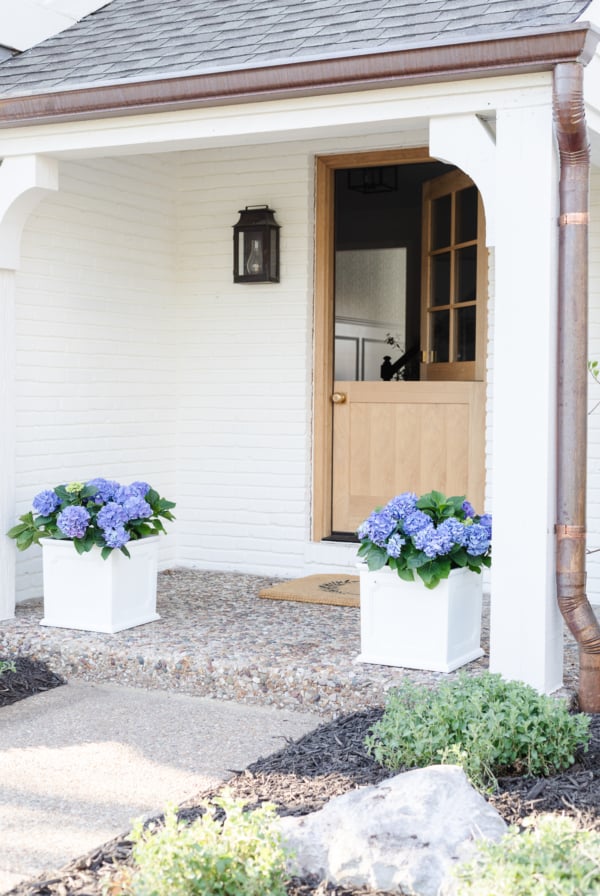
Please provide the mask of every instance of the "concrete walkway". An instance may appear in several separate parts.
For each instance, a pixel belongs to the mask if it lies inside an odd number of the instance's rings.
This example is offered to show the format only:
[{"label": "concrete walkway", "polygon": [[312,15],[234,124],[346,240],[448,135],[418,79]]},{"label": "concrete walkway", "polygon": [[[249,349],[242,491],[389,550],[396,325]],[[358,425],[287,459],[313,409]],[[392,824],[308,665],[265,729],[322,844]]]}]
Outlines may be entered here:
[{"label": "concrete walkway", "polygon": [[317,715],[223,702],[169,692],[151,691],[117,685],[74,682],[24,700],[0,710],[0,893],[5,893],[22,880],[54,870],[129,829],[134,818],[151,816],[229,778],[233,772],[284,746],[284,738],[298,738],[322,721]]}]

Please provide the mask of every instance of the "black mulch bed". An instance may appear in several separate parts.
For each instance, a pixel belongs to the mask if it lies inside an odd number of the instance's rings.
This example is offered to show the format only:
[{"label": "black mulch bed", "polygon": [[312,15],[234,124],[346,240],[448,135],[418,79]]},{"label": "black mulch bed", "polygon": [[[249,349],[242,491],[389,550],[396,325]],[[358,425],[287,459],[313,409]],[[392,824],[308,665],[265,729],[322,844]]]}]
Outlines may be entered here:
[{"label": "black mulch bed", "polygon": [[0,664],[4,662],[10,662],[15,666],[15,671],[7,669],[0,674],[0,707],[6,706],[37,693],[49,690],[65,683],[64,679],[50,670],[43,662],[34,661],[24,657],[14,659],[7,656],[0,656]]},{"label": "black mulch bed", "polygon": [[[265,801],[274,803],[281,815],[301,815],[319,809],[331,798],[359,786],[377,783],[390,775],[366,755],[363,744],[366,732],[381,717],[382,709],[376,708],[369,711],[351,714],[320,726],[297,741],[290,741],[279,751],[250,765],[246,770],[237,773],[225,784],[235,796],[255,807]],[[576,764],[566,772],[547,778],[503,778],[498,792],[489,800],[509,824],[517,824],[526,816],[549,812],[571,816],[586,826],[600,830],[600,715],[592,716],[589,752],[578,754]],[[102,896],[103,886],[121,867],[129,865],[131,844],[125,835],[89,853],[50,876],[36,878],[13,888],[7,896]],[[288,896],[365,896],[375,891],[362,888],[348,888],[326,884],[315,878],[292,879],[288,887]],[[199,804],[215,796],[218,790],[200,794],[180,807],[180,815],[190,821],[202,813]],[[34,692],[20,685],[22,697]]]}]

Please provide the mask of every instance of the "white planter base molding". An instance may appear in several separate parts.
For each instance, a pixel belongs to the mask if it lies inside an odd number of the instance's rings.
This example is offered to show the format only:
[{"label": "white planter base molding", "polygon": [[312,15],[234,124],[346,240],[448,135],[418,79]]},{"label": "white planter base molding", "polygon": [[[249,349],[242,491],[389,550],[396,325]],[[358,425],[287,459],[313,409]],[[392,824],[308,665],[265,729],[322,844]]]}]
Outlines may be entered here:
[{"label": "white planter base molding", "polygon": [[70,541],[42,539],[43,569],[44,616],[40,623],[46,626],[112,633],[160,619],[156,609],[158,536],[132,542],[126,545],[132,557],[128,558],[118,550],[113,550],[106,560],[102,559],[100,549],[95,547],[90,553],[79,555]]},{"label": "white planter base molding", "polygon": [[480,645],[482,605],[482,575],[463,569],[455,570],[433,590],[427,589],[419,578],[413,583],[405,581],[387,567],[371,573],[362,563],[360,574],[361,652],[356,662],[378,664],[447,673],[482,656],[483,651]]}]

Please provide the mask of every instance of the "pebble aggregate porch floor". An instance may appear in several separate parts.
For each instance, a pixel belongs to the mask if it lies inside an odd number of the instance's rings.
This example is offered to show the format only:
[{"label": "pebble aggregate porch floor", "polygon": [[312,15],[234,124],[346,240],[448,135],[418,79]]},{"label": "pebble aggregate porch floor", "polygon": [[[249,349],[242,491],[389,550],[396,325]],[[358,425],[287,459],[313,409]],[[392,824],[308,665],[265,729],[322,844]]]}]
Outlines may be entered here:
[{"label": "pebble aggregate porch floor", "polygon": [[[102,634],[39,626],[43,614],[41,598],[17,605],[15,620],[0,622],[0,656],[26,656],[44,661],[54,671],[66,677],[92,681],[113,681],[131,686],[166,689],[212,698],[317,712],[328,718],[383,703],[386,691],[407,676],[416,682],[432,683],[449,677],[442,674],[355,663],[360,647],[360,610],[353,608],[259,599],[259,590],[276,582],[273,578],[175,568],[159,574],[157,610],[161,620],[115,634]],[[565,637],[565,686],[575,688],[578,657],[571,637]],[[487,669],[489,611],[485,604],[482,635],[483,658],[466,666],[471,673]]]}]

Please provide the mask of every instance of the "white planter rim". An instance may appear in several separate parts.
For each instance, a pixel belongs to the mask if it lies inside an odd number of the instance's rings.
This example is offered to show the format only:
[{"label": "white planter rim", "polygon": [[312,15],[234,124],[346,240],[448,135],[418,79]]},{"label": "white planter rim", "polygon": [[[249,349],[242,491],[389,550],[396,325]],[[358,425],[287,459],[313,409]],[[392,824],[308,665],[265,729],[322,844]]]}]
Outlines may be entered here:
[{"label": "white planter rim", "polygon": [[[47,544],[56,545],[63,545],[68,546],[78,555],[73,539],[67,538],[62,539],[46,537],[42,537],[39,542],[42,547]],[[125,546],[128,550],[139,544],[148,544],[159,541],[160,536],[156,535],[128,541]],[[91,552],[85,552],[79,556],[85,556],[86,553],[91,553],[95,550],[103,550],[98,546],[94,546]],[[121,550],[115,547],[114,552],[122,554]]]}]

